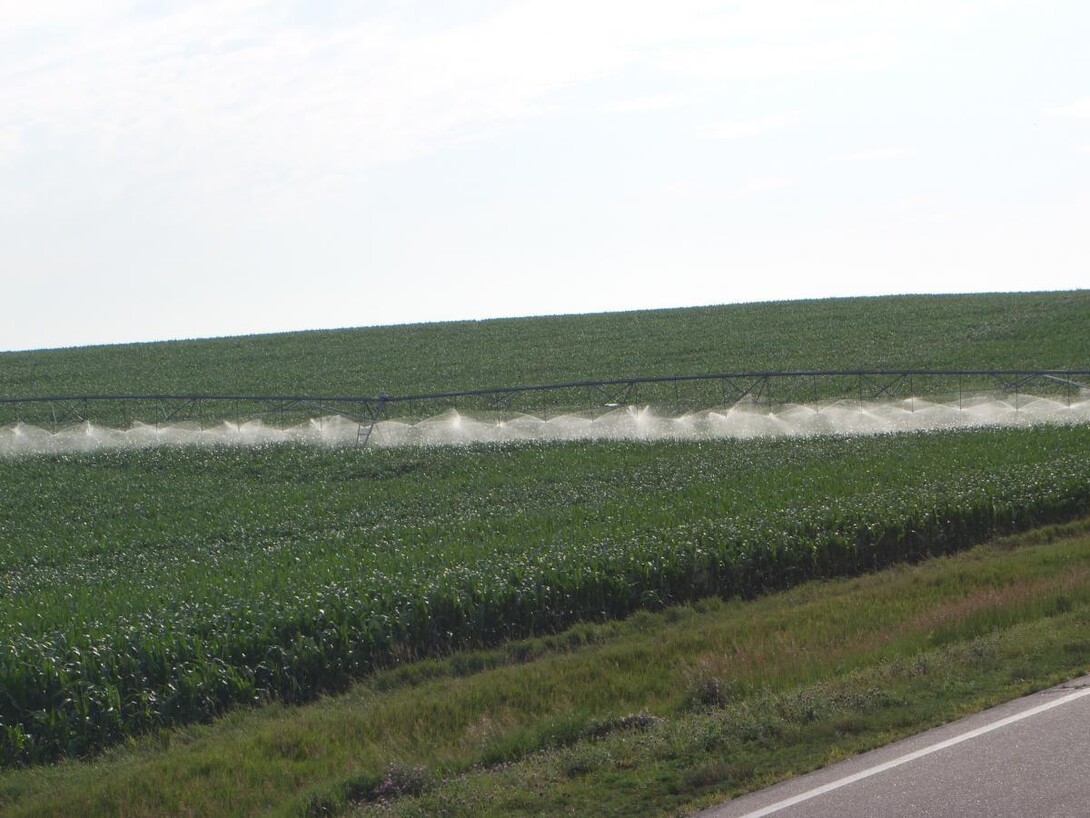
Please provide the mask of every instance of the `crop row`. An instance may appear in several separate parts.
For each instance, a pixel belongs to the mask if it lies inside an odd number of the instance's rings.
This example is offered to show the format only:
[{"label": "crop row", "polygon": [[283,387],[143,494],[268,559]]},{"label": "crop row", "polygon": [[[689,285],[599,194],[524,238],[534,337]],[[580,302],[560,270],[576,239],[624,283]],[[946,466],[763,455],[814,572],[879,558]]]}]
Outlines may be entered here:
[{"label": "crop row", "polygon": [[1090,428],[1068,427],[839,439],[722,441],[713,443],[511,445],[429,450],[323,450],[297,446],[215,450],[170,449],[0,461],[0,760],[7,766],[90,752],[134,733],[214,716],[233,706],[273,699],[300,701],[339,687],[381,665],[564,626],[578,619],[609,617],[711,594],[753,596],[813,577],[839,575],[955,550],[994,534],[1085,513],[1090,499]]}]

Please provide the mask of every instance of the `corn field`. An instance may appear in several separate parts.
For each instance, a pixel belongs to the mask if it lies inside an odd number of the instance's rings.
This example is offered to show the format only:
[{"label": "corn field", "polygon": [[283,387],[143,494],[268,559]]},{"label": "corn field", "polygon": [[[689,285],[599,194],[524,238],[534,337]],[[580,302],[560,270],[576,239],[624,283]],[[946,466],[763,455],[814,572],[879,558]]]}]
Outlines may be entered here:
[{"label": "corn field", "polygon": [[90,754],[127,736],[216,716],[231,708],[275,700],[301,702],[344,687],[377,667],[563,627],[577,620],[609,618],[709,595],[752,597],[812,578],[849,574],[959,549],[1000,533],[1085,514],[1090,500],[1090,428],[1061,427],[889,436],[691,443],[509,444],[447,449],[329,450],[290,445],[250,449],[160,449],[0,460],[0,763],[10,766]]}]

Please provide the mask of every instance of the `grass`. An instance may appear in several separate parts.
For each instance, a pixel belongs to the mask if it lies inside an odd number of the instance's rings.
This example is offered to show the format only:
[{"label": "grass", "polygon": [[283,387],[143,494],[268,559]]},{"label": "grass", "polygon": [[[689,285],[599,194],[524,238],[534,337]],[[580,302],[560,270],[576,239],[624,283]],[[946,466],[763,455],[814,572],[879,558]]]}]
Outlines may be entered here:
[{"label": "grass", "polygon": [[233,713],[213,724],[160,732],[114,750],[97,760],[0,773],[0,807],[9,815],[311,814],[478,815],[541,814],[661,815],[692,809],[763,785],[1086,671],[1090,658],[1090,520],[985,545],[963,553],[850,579],[817,582],[748,602],[713,599],[611,622],[584,625],[553,635],[411,664],[375,674],[343,695],[298,708],[278,705]]}]

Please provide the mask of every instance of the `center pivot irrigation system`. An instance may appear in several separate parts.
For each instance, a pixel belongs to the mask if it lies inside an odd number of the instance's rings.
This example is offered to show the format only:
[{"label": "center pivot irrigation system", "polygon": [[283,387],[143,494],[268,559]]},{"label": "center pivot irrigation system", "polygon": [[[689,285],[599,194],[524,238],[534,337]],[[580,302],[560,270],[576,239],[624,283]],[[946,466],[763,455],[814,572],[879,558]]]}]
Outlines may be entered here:
[{"label": "center pivot irrigation system", "polygon": [[820,405],[831,402],[858,401],[861,409],[866,402],[923,399],[955,403],[986,396],[1016,402],[1030,396],[1072,403],[1090,398],[1090,370],[827,370],[769,371],[637,377],[501,387],[409,395],[346,396],[199,394],[107,394],[0,398],[0,425],[27,424],[52,430],[87,422],[123,428],[136,424],[194,424],[241,423],[258,420],[281,428],[321,417],[339,416],[358,424],[357,444],[366,446],[377,423],[386,420],[419,420],[452,410],[489,415],[533,414],[543,418],[562,413],[581,412],[599,413],[639,403],[679,414],[746,403],[773,408],[787,404]]}]

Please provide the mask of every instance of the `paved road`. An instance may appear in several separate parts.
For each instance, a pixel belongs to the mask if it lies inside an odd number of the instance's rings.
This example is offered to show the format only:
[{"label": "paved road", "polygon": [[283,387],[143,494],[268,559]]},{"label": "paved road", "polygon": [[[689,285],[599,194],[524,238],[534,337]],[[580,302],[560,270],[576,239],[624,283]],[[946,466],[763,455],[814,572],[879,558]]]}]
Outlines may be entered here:
[{"label": "paved road", "polygon": [[1006,704],[702,812],[699,818],[871,818],[875,816],[957,816],[961,818],[1033,818],[1090,816],[1090,675]]}]

